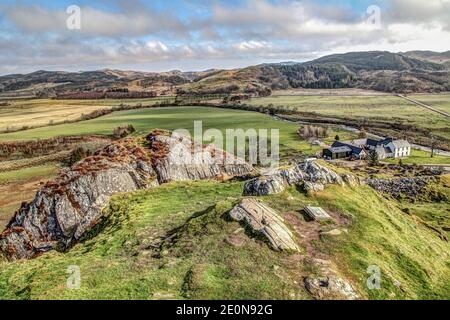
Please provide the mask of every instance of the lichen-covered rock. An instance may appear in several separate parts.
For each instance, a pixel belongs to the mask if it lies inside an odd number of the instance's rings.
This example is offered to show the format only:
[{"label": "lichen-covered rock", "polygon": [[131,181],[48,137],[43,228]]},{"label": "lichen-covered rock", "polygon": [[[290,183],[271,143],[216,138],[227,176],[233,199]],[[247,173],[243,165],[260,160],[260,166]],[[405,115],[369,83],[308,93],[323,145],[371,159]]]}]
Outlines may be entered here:
[{"label": "lichen-covered rock", "polygon": [[289,184],[287,182],[281,175],[277,174],[269,176],[264,176],[250,180],[244,186],[244,195],[249,196],[263,196],[280,193],[284,191]]},{"label": "lichen-covered rock", "polygon": [[153,168],[149,165],[150,159],[145,149],[128,140],[120,144],[110,145],[94,156],[84,159],[69,170],[62,173],[60,177],[53,182],[47,183],[36,195],[35,199],[30,203],[22,206],[0,237],[0,249],[11,259],[31,258],[40,253],[59,248],[63,250],[68,248],[81,238],[84,234],[97,224],[102,216],[102,210],[112,195],[122,192],[127,192],[158,185]]},{"label": "lichen-covered rock", "polygon": [[303,185],[307,183],[306,187],[320,189],[320,185],[335,184],[343,185],[344,182],[341,176],[332,170],[314,161],[308,161],[296,165],[291,168],[279,170],[275,173],[271,175],[258,177],[246,183],[244,187],[244,195],[249,196],[261,196],[280,193],[285,190],[288,186],[297,185]]},{"label": "lichen-covered rock", "polygon": [[202,145],[195,143],[188,137],[180,135],[172,135],[156,134],[152,133],[147,138],[154,156],[153,163],[156,172],[160,183],[165,183],[173,181],[181,181],[211,179],[215,179],[225,175],[231,177],[247,175],[252,172],[253,168],[242,159],[238,158],[231,154],[217,148],[213,145]]},{"label": "lichen-covered rock", "polygon": [[335,299],[356,300],[361,298],[349,282],[339,275],[330,261],[315,259],[312,263],[318,270],[318,274],[308,276],[304,278],[304,285],[308,292],[317,300],[330,300]]},{"label": "lichen-covered rock", "polygon": [[319,183],[310,182],[306,181],[303,186],[304,190],[308,191],[317,192],[323,191],[325,187],[323,184]]},{"label": "lichen-covered rock", "polygon": [[248,198],[245,199],[230,212],[230,216],[237,221],[243,222],[255,232],[263,234],[269,241],[272,246],[275,250],[289,250],[300,251],[295,241],[292,233],[285,224],[283,219],[276,211],[257,199]]}]

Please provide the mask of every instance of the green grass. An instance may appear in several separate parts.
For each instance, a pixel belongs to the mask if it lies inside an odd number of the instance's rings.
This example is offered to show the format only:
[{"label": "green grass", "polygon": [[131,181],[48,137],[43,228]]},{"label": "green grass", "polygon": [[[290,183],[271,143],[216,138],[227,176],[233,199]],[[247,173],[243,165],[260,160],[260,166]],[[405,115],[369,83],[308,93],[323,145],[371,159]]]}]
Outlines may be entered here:
[{"label": "green grass", "polygon": [[58,171],[58,167],[54,164],[48,164],[46,165],[36,166],[10,171],[0,172],[0,184],[5,184],[9,183],[25,181],[31,179],[35,179],[44,178],[53,175]]},{"label": "green grass", "polygon": [[[433,159],[430,152],[414,149],[412,149],[410,157],[402,159],[402,164],[414,164],[423,165],[427,164],[436,165],[446,165],[450,164],[450,157],[439,155],[434,155]],[[389,162],[387,163],[397,164],[399,163],[399,159],[384,159],[383,162]]]},{"label": "green grass", "polygon": [[[51,252],[33,260],[0,264],[0,297],[4,299],[310,299],[302,285],[302,277],[311,269],[308,264],[294,259],[295,253],[277,253],[248,233],[240,232],[240,225],[227,219],[225,214],[241,197],[242,183],[195,182],[170,184],[151,190],[115,196],[107,210],[108,218],[103,227],[92,233],[89,239],[77,245],[66,254]],[[308,196],[293,188],[280,195],[262,198],[281,212],[298,211],[307,203],[317,204],[351,218],[353,224],[348,227],[349,233],[339,238],[327,239],[314,243],[317,250],[328,256],[352,282],[363,297],[375,299],[450,299],[449,244],[441,240],[431,231],[400,210],[396,202],[386,200],[368,187],[354,188],[333,186],[314,196]],[[365,285],[368,276],[367,269],[371,265],[378,265],[383,273],[381,290],[369,291]],[[81,269],[81,289],[72,291],[66,287],[67,267],[76,265]],[[159,238],[175,235],[174,240],[156,248],[152,246]],[[226,239],[237,235],[244,241],[241,247],[231,246]],[[401,289],[393,285],[397,279],[402,285]]]},{"label": "green grass", "polygon": [[450,113],[450,94],[431,94],[429,95],[411,95],[410,97],[420,102],[424,103],[437,109],[445,112]]},{"label": "green grass", "polygon": [[[78,245],[66,254],[52,252],[29,262],[19,262],[0,265],[0,298],[7,299],[157,299],[163,297],[180,299],[211,298],[288,298],[291,290],[301,296],[306,296],[301,286],[290,286],[288,279],[282,280],[273,273],[273,265],[283,257],[266,247],[251,242],[247,248],[238,249],[224,243],[225,238],[240,227],[237,223],[229,223],[222,219],[222,215],[241,194],[242,184],[202,182],[200,183],[167,185],[154,190],[140,192],[126,196],[117,196],[110,206],[110,220],[108,226],[96,237]],[[165,247],[159,252],[153,251],[149,245],[175,228],[183,226],[179,231],[181,238],[173,248]],[[75,264],[81,268],[81,290],[66,289],[67,268]],[[193,214],[198,217],[189,221]],[[254,271],[257,264],[258,272]]]},{"label": "green grass", "polygon": [[[450,286],[449,243],[442,240],[436,234],[429,230],[401,211],[395,202],[387,201],[368,187],[355,190],[332,187],[317,196],[319,204],[351,216],[354,223],[349,229],[348,237],[330,245],[343,270],[350,270],[349,277],[353,277],[367,293],[370,299],[448,299],[450,295]],[[378,266],[382,273],[382,282],[380,290],[367,290],[365,283],[368,276],[367,269],[371,265]],[[399,289],[395,284],[396,280],[402,284]]]},{"label": "green grass", "polygon": [[[297,111],[332,117],[335,116],[356,119],[363,119],[383,121],[391,123],[395,122],[417,126],[419,128],[424,128],[432,130],[436,135],[450,139],[449,122],[448,118],[431,111],[418,106],[401,98],[394,96],[285,96],[279,96],[275,95],[269,97],[253,99],[248,103],[255,106],[274,104],[274,106],[280,106],[293,108]],[[439,98],[437,103],[445,109],[450,103],[450,96],[442,94]],[[421,96],[418,100],[426,103],[432,101],[426,96]]]}]

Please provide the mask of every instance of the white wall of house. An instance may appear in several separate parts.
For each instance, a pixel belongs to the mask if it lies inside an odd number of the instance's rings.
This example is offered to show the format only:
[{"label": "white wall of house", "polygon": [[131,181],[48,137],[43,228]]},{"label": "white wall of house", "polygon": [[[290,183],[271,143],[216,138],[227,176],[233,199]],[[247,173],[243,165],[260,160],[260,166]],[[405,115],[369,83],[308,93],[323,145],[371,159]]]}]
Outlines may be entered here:
[{"label": "white wall of house", "polygon": [[409,157],[411,154],[411,147],[407,146],[409,147],[396,148],[394,144],[392,143],[391,143],[387,146],[392,150],[394,150],[393,154],[392,152],[392,157],[395,158],[400,158]]}]

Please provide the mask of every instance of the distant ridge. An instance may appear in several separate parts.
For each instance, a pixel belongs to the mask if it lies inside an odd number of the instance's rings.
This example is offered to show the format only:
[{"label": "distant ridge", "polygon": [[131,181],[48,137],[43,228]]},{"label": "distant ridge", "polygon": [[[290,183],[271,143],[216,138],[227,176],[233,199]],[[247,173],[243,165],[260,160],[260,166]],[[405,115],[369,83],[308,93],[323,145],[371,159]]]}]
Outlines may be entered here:
[{"label": "distant ridge", "polygon": [[189,94],[235,94],[268,95],[270,91],[295,88],[327,89],[338,88],[358,88],[397,93],[428,92],[450,91],[450,51],[440,53],[429,51],[413,51],[402,53],[393,53],[385,51],[370,51],[368,52],[353,52],[326,56],[304,63],[289,61],[263,64],[234,70],[222,70],[214,69],[202,71],[184,72],[178,70],[156,73],[157,72],[125,71],[112,69],[78,72],[50,71],[40,70],[27,74],[6,75],[0,77],[0,95],[28,94],[45,97],[50,97],[60,93],[66,93],[105,90],[118,88],[133,91],[153,91],[160,95]]}]

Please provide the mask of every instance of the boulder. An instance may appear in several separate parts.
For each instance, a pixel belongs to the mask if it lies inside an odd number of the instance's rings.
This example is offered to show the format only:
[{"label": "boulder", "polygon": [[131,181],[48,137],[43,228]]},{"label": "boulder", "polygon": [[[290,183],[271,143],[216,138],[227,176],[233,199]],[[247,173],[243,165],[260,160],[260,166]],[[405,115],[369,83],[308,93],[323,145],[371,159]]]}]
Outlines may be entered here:
[{"label": "boulder", "polygon": [[305,191],[309,191],[316,192],[323,191],[325,187],[323,184],[319,183],[310,182],[306,181],[303,186],[303,187]]},{"label": "boulder", "polygon": [[273,175],[269,176],[264,176],[257,178],[251,180],[244,185],[244,196],[264,196],[272,194],[277,194],[283,192],[289,184],[287,182],[281,175]]},{"label": "boulder", "polygon": [[419,198],[424,195],[427,188],[430,182],[436,181],[436,177],[429,177],[426,176],[422,177],[407,178],[393,179],[368,179],[367,184],[376,190],[390,195],[395,198],[407,198],[414,199]]},{"label": "boulder", "polygon": [[288,187],[294,185],[305,185],[307,182],[306,188],[316,188],[316,191],[320,191],[321,185],[334,184],[344,185],[344,181],[341,176],[332,170],[320,164],[316,161],[307,161],[296,165],[288,169],[279,170],[273,174],[259,177],[248,181],[244,187],[244,196],[263,196],[271,194],[275,194],[283,192]]},{"label": "boulder", "polygon": [[231,218],[237,221],[245,223],[250,229],[265,236],[269,241],[272,247],[276,250],[287,250],[300,251],[295,241],[293,234],[285,224],[283,218],[274,210],[261,201],[251,198],[245,198],[241,203],[231,210],[230,214]]}]

